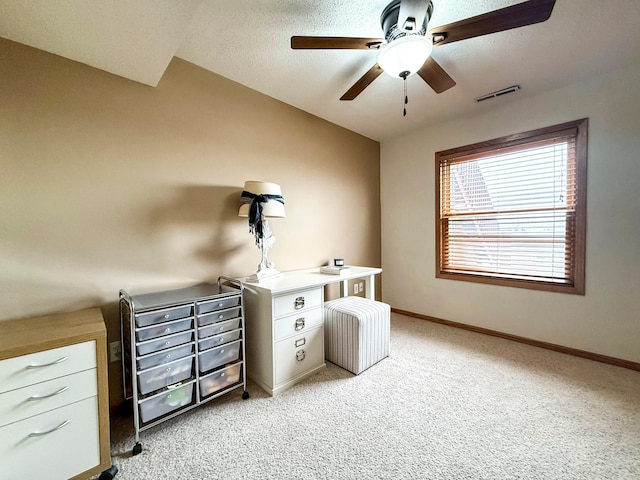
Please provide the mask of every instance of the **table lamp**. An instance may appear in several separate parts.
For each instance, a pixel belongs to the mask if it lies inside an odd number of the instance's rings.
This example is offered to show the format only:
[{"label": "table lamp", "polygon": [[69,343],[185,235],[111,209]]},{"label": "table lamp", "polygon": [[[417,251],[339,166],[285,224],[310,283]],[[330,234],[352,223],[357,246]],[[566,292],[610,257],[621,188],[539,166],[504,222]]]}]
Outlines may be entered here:
[{"label": "table lamp", "polygon": [[268,260],[267,251],[273,246],[275,239],[270,229],[267,221],[267,217],[286,217],[283,199],[280,186],[276,183],[257,181],[247,181],[244,185],[244,189],[241,196],[238,216],[243,217],[248,217],[249,229],[254,236],[256,245],[261,249],[262,257],[257,272],[249,277],[248,281],[257,281],[281,275],[273,263]]}]

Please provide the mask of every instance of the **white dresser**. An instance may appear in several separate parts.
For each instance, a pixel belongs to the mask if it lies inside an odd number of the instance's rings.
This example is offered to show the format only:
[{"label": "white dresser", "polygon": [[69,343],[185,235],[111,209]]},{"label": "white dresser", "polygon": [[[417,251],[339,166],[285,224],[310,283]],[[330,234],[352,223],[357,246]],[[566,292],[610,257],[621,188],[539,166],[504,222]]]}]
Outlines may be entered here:
[{"label": "white dresser", "polygon": [[0,466],[0,479],[29,479],[33,478],[74,479],[88,478],[105,470],[101,478],[111,478],[118,469],[110,468],[107,362],[106,355],[106,331],[100,310],[96,308],[71,313],[0,322]]},{"label": "white dresser", "polygon": [[368,298],[374,297],[374,275],[381,273],[381,268],[363,267],[350,267],[351,274],[340,276],[320,273],[318,268],[286,272],[278,277],[254,283],[241,278],[244,288],[245,321],[247,333],[246,348],[248,376],[271,395],[275,395],[291,387],[324,367],[324,286],[331,283],[342,283],[342,295],[348,294],[348,279],[365,278],[365,293]]}]

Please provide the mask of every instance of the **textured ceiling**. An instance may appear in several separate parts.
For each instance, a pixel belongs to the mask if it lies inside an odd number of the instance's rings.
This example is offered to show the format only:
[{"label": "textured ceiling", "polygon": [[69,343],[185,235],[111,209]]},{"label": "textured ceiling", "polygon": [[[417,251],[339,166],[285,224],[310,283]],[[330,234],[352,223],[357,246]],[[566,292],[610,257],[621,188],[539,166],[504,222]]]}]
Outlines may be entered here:
[{"label": "textured ceiling", "polygon": [[[407,117],[402,117],[403,81],[383,74],[352,102],[340,102],[339,97],[376,62],[376,52],[357,50],[290,50],[290,36],[304,35],[382,37],[379,16],[390,0],[107,0],[0,0],[0,36],[66,57],[145,84],[156,86],[174,55],[237,82],[375,140],[383,140],[407,133],[419,127],[465,115],[472,115],[522,97],[553,89],[640,61],[640,0],[558,0],[550,19],[539,24],[433,48],[433,58],[452,76],[458,85],[438,96],[416,74],[408,80],[409,103]],[[516,0],[433,0],[434,13],[428,27],[431,28],[521,2]],[[523,88],[514,94],[478,104],[473,98],[517,83]]]}]

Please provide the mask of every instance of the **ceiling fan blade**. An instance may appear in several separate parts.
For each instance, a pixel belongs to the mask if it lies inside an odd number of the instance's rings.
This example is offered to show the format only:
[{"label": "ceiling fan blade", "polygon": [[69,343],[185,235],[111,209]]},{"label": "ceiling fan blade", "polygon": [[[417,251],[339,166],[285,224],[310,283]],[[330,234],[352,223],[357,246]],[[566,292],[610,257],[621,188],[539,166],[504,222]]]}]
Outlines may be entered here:
[{"label": "ceiling fan blade", "polygon": [[437,94],[439,94],[451,88],[457,84],[438,63],[431,57],[429,57],[417,73]]},{"label": "ceiling fan blade", "polygon": [[373,67],[358,80],[339,100],[345,101],[349,101],[354,99],[370,84],[383,72],[382,68],[376,63]]},{"label": "ceiling fan blade", "polygon": [[383,39],[377,38],[342,37],[325,37],[303,36],[291,36],[291,49],[298,49],[375,49],[387,42]]},{"label": "ceiling fan blade", "polygon": [[446,25],[432,29],[428,33],[432,36],[434,46],[458,41],[538,23],[546,21],[551,15],[556,0],[530,0],[525,2],[490,12]]}]

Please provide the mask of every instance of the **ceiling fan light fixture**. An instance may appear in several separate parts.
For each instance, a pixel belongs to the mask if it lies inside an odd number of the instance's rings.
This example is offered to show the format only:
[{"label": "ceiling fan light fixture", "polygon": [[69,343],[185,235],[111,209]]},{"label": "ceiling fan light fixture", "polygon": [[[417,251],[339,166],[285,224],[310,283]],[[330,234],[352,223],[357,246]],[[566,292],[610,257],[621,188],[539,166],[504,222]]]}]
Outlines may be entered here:
[{"label": "ceiling fan light fixture", "polygon": [[424,35],[407,35],[398,38],[380,48],[377,61],[378,65],[389,75],[396,78],[409,76],[415,73],[419,70],[430,55],[432,50],[432,44]]}]

